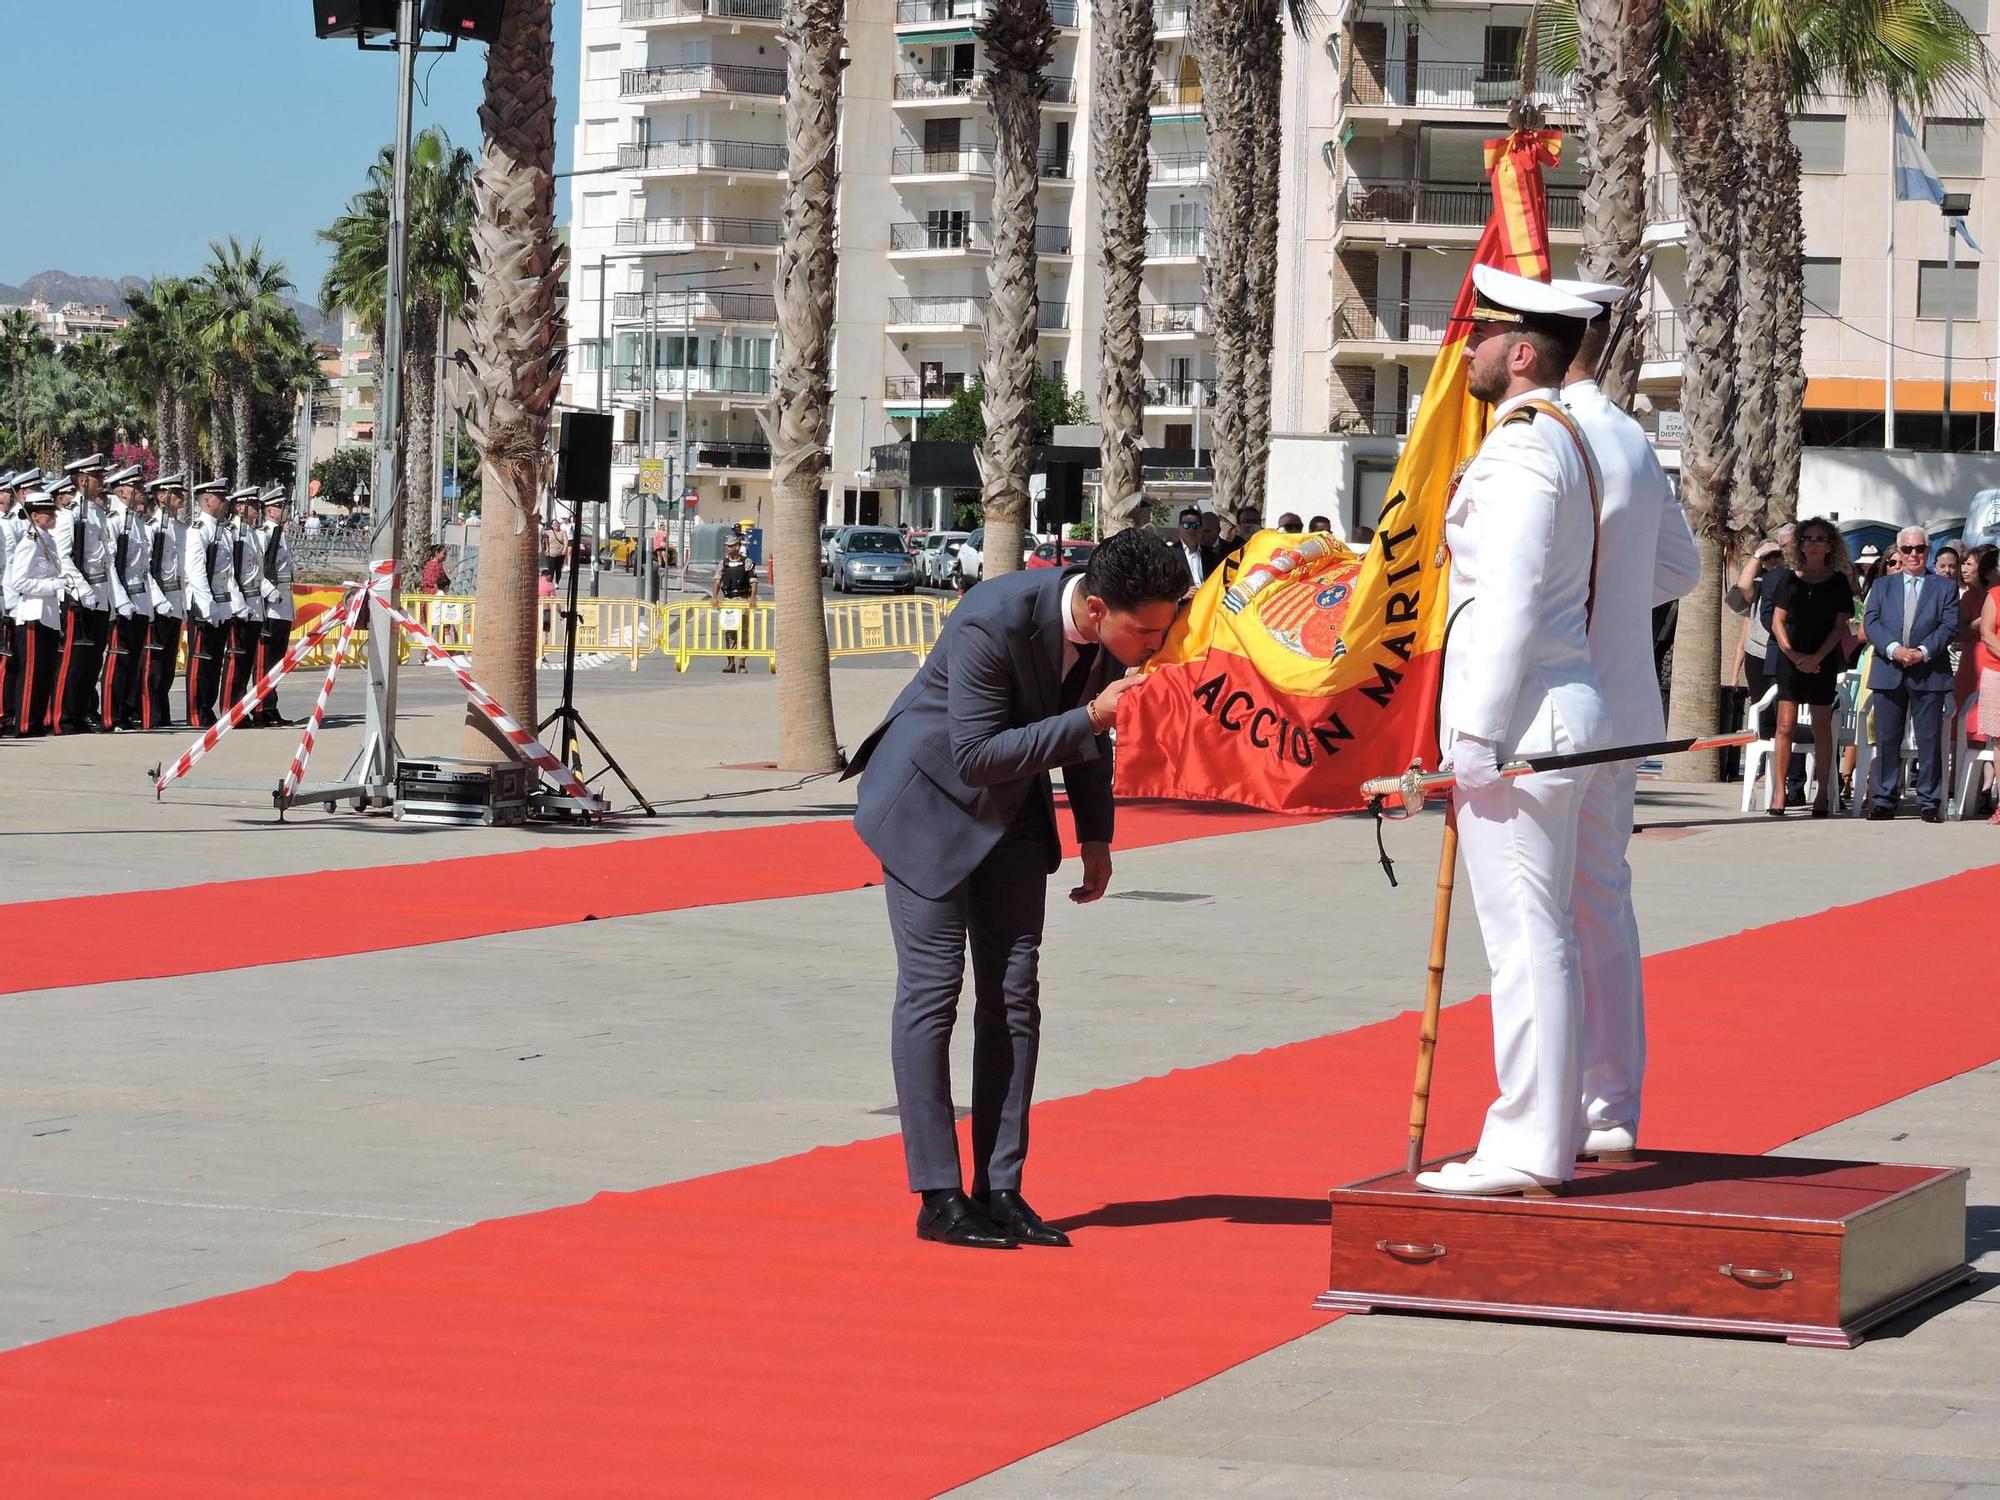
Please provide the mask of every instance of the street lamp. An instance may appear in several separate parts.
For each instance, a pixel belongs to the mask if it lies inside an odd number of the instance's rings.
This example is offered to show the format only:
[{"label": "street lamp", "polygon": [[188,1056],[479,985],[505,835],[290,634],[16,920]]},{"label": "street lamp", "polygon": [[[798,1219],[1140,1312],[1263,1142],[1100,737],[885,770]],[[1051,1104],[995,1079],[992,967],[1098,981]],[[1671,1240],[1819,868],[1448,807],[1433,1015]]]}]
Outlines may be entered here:
[{"label": "street lamp", "polygon": [[1942,422],[1942,450],[1947,453],[1954,452],[1952,438],[1952,371],[1956,302],[1956,282],[1957,248],[1960,237],[1966,233],[1964,219],[1971,210],[1971,195],[1967,192],[1946,192],[1940,200],[1940,210],[1947,223],[1948,237],[1946,280],[1946,317],[1944,355],[1944,375],[1941,412]]}]

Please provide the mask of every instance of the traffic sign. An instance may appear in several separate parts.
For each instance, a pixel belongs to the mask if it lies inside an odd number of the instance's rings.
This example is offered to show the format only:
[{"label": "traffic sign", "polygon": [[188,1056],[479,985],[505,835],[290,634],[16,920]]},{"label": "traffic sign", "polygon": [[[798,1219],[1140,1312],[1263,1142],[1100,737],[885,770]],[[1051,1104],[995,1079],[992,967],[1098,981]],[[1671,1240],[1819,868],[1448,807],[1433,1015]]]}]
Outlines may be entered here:
[{"label": "traffic sign", "polygon": [[666,481],[666,464],[664,458],[641,458],[639,465],[638,490],[641,495],[664,496]]}]

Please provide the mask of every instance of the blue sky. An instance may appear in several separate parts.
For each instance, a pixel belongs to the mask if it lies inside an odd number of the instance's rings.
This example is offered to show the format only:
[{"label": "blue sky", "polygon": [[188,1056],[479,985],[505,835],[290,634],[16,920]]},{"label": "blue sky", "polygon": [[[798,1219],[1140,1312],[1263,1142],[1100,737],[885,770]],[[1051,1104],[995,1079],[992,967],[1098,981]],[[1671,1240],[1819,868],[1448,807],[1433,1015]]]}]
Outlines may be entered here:
[{"label": "blue sky", "polygon": [[[326,257],[315,235],[362,185],[368,164],[394,133],[395,55],[359,51],[351,40],[318,40],[313,36],[310,0],[0,0],[5,15],[7,80],[0,112],[0,282],[16,284],[45,269],[109,277],[193,272],[215,238],[259,239],[285,263],[303,298],[315,300]],[[417,125],[442,124],[454,140],[477,153],[486,48],[468,44],[455,53],[418,58]],[[556,0],[557,169],[568,166],[577,74],[578,0]]]}]

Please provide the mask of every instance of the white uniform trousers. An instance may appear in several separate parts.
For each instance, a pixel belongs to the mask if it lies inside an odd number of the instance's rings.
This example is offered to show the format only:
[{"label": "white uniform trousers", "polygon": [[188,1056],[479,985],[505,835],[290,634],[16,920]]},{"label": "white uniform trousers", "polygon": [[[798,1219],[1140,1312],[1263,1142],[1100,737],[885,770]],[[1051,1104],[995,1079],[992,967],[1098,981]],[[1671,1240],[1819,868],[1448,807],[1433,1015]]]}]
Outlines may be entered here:
[{"label": "white uniform trousers", "polygon": [[1624,761],[1589,768],[1581,813],[1573,901],[1582,986],[1581,1083],[1587,1129],[1620,1126],[1637,1130],[1646,1053],[1640,942],[1631,895],[1632,880],[1626,853],[1633,824],[1638,762]]},{"label": "white uniform trousers", "polygon": [[1489,1161],[1551,1180],[1571,1179],[1582,1134],[1580,1038],[1582,987],[1572,908],[1578,832],[1588,771],[1571,770],[1505,779],[1463,799],[1456,812],[1459,842],[1491,970],[1492,1018],[1499,1097],[1488,1111],[1477,1154]]}]

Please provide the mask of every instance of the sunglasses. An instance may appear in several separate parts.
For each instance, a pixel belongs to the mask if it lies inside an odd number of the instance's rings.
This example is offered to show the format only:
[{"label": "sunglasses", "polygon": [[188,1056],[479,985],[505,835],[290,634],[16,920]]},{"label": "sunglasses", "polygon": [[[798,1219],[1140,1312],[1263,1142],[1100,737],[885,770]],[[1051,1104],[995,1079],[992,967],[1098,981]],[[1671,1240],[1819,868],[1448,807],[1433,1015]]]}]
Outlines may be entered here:
[{"label": "sunglasses", "polygon": [[1924,544],[1917,544],[1911,545],[1899,544],[1897,548],[1898,553],[1913,554],[1923,554],[1928,552],[1928,546]]},{"label": "sunglasses", "polygon": [[1201,523],[1197,520],[1183,520],[1179,523],[1180,529],[1187,530],[1199,530]]}]

